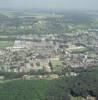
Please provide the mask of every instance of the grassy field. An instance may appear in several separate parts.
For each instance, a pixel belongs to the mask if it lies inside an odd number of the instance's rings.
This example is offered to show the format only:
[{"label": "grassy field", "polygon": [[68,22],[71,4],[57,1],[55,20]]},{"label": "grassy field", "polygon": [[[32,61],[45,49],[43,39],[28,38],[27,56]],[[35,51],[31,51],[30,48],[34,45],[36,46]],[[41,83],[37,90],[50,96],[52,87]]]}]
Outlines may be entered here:
[{"label": "grassy field", "polygon": [[52,62],[53,70],[56,71],[60,71],[61,69],[62,63],[58,60],[52,60],[54,61],[50,61]]},{"label": "grassy field", "polygon": [[7,41],[0,41],[0,49],[3,49],[12,45],[14,43]]},{"label": "grassy field", "polygon": [[0,83],[0,100],[44,100],[45,96],[45,94],[47,87],[50,82],[51,81],[45,80],[15,80],[17,81],[13,81],[2,83]]}]

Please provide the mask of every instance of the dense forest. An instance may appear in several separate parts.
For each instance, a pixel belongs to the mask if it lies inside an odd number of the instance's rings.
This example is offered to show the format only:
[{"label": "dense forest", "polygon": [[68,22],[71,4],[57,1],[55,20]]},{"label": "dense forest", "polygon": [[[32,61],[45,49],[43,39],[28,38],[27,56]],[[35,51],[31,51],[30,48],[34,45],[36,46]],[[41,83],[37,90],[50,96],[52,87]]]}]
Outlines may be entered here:
[{"label": "dense forest", "polygon": [[51,97],[46,99],[48,100],[70,100],[70,95],[74,97],[80,97],[78,96],[85,98],[89,95],[93,97],[97,97],[96,98],[98,97],[98,70],[92,70],[94,71],[89,71],[83,72],[76,77],[66,77],[66,76],[60,79],[55,81],[56,82],[52,83],[52,87],[50,84],[50,86],[47,93],[47,97]]}]

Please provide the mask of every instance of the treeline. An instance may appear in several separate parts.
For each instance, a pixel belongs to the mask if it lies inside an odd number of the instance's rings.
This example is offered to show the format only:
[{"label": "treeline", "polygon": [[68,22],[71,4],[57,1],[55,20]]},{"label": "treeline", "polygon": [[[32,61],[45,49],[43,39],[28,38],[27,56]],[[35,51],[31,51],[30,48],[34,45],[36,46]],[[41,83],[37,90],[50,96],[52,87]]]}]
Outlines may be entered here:
[{"label": "treeline", "polygon": [[4,76],[5,81],[7,79],[13,79],[22,78],[22,76],[23,76],[27,73],[21,73],[9,72],[0,72],[0,76]]}]

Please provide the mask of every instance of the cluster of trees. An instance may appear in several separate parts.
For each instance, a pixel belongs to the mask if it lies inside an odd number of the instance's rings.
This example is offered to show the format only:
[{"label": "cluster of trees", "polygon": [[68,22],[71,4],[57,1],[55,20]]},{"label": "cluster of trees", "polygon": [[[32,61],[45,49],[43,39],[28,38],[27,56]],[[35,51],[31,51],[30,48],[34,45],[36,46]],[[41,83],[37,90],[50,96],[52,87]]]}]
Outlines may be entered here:
[{"label": "cluster of trees", "polygon": [[17,81],[12,81],[6,82],[2,84],[1,82],[0,85],[0,100],[45,100],[45,96],[44,96],[47,85],[48,83],[49,85],[49,81],[47,80],[15,80]]},{"label": "cluster of trees", "polygon": [[91,71],[87,72],[83,72],[78,75],[79,76],[73,77],[68,77],[64,76],[64,77],[58,80],[57,80],[50,85],[47,91],[46,97],[47,95],[47,100],[70,100],[71,95],[72,96],[74,97],[78,97],[80,96],[84,98],[85,98],[89,95],[97,98],[98,96],[98,72],[96,71]]}]

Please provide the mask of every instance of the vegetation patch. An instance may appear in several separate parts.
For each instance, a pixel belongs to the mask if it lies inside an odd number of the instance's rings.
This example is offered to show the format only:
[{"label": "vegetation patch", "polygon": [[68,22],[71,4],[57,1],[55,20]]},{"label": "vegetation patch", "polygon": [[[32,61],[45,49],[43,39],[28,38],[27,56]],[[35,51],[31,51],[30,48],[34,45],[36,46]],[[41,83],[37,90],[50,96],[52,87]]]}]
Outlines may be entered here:
[{"label": "vegetation patch", "polygon": [[54,71],[60,71],[62,66],[62,63],[58,60],[53,60],[52,62],[51,60],[52,66]]},{"label": "vegetation patch", "polygon": [[0,92],[1,90],[0,95],[0,100],[45,100],[45,93],[47,85],[51,82],[48,80],[15,80],[17,81],[13,81],[2,83],[0,85]]},{"label": "vegetation patch", "polygon": [[12,45],[12,42],[6,41],[0,41],[0,49],[3,49]]}]

